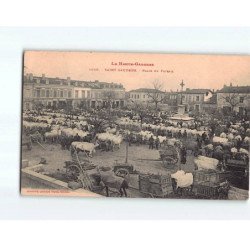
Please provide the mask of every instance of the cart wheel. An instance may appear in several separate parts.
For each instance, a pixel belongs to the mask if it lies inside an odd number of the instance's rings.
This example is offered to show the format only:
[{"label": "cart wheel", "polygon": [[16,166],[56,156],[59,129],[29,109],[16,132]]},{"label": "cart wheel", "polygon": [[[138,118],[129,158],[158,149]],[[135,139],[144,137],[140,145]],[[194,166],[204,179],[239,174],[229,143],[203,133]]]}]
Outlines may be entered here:
[{"label": "cart wheel", "polygon": [[124,178],[129,176],[129,171],[128,170],[123,168],[120,168],[116,170],[115,173],[117,176]]},{"label": "cart wheel", "polygon": [[68,179],[68,180],[73,181],[77,181],[80,174],[80,170],[81,171],[79,167],[76,165],[71,165],[67,167],[66,171],[66,175]]}]

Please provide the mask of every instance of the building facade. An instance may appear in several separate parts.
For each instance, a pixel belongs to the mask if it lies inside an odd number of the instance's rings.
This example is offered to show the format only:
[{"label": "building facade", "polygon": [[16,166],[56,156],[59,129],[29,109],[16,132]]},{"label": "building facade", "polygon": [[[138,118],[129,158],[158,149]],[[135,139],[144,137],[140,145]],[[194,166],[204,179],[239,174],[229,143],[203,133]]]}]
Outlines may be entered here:
[{"label": "building facade", "polygon": [[250,86],[232,86],[232,84],[229,86],[224,85],[222,89],[217,91],[217,105],[219,109],[226,113],[233,111],[244,115],[249,115],[250,113]]},{"label": "building facade", "polygon": [[184,91],[180,91],[172,92],[172,91],[168,93],[168,102],[169,106],[173,111],[177,111],[178,107],[178,105],[184,105],[185,107],[185,111],[187,112],[191,111],[199,112],[204,111],[204,109],[211,100],[213,93],[214,92],[208,89],[190,89],[188,88]]},{"label": "building facade", "polygon": [[213,93],[211,90],[207,89],[190,89],[188,88],[184,91],[182,91],[178,93],[178,97],[177,97],[179,104],[185,105],[185,110],[189,112],[190,111],[199,112],[203,111],[203,105],[212,97]]},{"label": "building facade", "polygon": [[79,108],[88,107],[96,108],[97,106],[101,107],[105,106],[106,99],[104,94],[108,91],[115,94],[112,95],[113,99],[109,101],[112,107],[119,107],[124,106],[125,96],[125,91],[124,87],[120,84],[114,83],[109,83],[96,81],[92,82],[86,81],[72,80],[68,77],[67,79],[55,78],[49,78],[44,75],[41,77],[33,76],[32,74],[28,74],[24,76],[23,83],[23,109],[33,109],[38,107],[57,108],[64,108],[62,109],[71,108]]},{"label": "building facade", "polygon": [[160,100],[165,100],[166,93],[162,91],[154,89],[146,88],[142,88],[138,89],[132,90],[128,92],[128,96],[131,101],[139,102],[147,104],[152,102],[152,95],[157,95],[157,98]]}]

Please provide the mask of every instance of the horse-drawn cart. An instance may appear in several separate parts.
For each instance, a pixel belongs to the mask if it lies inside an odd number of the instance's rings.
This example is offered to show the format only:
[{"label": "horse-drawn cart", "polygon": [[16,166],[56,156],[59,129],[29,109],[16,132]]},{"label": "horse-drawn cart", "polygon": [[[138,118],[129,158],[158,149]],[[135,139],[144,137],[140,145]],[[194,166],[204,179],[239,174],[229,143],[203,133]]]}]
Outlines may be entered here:
[{"label": "horse-drawn cart", "polygon": [[139,174],[139,189],[140,193],[145,194],[143,195],[149,196],[155,198],[162,198],[166,197],[170,194],[173,193],[172,180],[170,175],[164,176],[165,175],[145,174]]},{"label": "horse-drawn cart", "polygon": [[[66,176],[69,182],[70,181],[80,182],[84,188],[93,191],[93,185],[92,181],[87,172],[87,170],[91,170],[97,167],[90,161],[88,153],[83,150],[80,150],[73,146],[71,146],[71,152],[72,160],[70,161],[66,161],[65,164],[64,168],[66,169]],[[84,157],[79,157],[79,152],[82,152],[84,155]]]},{"label": "horse-drawn cart", "polygon": [[159,150],[160,158],[162,160],[163,164],[165,167],[169,167],[169,166],[177,164],[179,160],[179,153],[177,149],[174,146],[170,145],[166,145],[163,149]]},{"label": "horse-drawn cart", "polygon": [[249,189],[249,156],[243,154],[239,152],[232,154],[227,154],[225,157],[225,166],[226,170],[230,172],[230,176],[229,180],[235,187],[247,190]]}]

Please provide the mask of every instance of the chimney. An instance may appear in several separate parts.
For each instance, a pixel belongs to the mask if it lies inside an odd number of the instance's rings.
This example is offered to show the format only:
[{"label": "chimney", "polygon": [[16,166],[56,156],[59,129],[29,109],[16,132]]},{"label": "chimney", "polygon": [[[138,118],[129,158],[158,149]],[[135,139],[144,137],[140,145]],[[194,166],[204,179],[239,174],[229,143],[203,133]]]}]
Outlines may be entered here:
[{"label": "chimney", "polygon": [[33,74],[31,73],[30,72],[29,77],[30,81],[33,81]]},{"label": "chimney", "polygon": [[42,74],[42,80],[45,80],[45,74]]},{"label": "chimney", "polygon": [[70,86],[71,81],[70,77],[67,77],[67,85]]},{"label": "chimney", "polygon": [[232,83],[230,83],[230,87],[234,86],[232,84]]}]

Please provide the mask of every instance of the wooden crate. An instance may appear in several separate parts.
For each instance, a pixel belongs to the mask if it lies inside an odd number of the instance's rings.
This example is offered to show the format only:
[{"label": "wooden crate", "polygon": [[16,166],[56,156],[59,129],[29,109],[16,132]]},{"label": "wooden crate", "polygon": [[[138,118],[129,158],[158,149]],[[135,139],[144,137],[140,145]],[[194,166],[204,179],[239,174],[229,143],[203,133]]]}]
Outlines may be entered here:
[{"label": "wooden crate", "polygon": [[197,184],[193,187],[193,191],[195,195],[206,198],[213,199],[217,199],[219,195],[218,191],[219,185],[219,183],[212,183],[208,181],[203,181],[205,182],[199,182],[201,183]]},{"label": "wooden crate", "polygon": [[145,174],[140,174],[139,177],[139,191],[143,193],[151,195],[155,197],[163,197],[173,192],[171,176],[169,175],[165,176],[161,175]]},{"label": "wooden crate", "polygon": [[197,170],[193,172],[194,181],[194,185],[204,182],[217,183],[223,182],[228,178],[230,177],[230,173],[229,172],[225,172],[214,170]]}]

